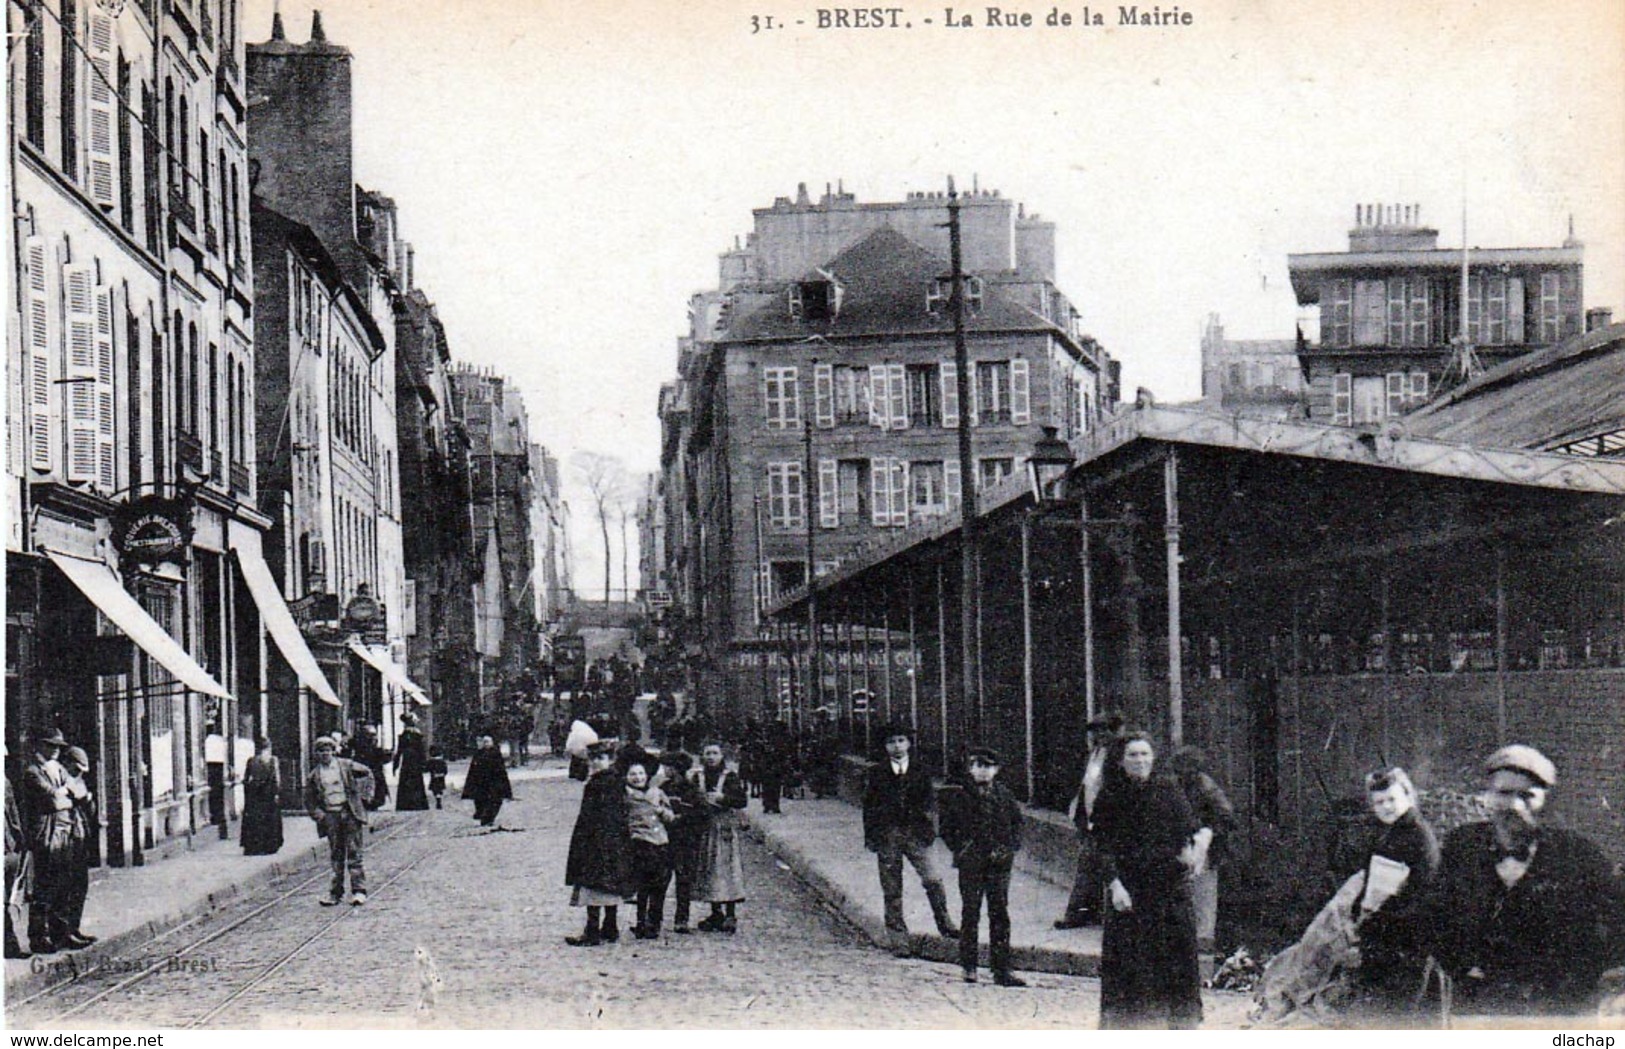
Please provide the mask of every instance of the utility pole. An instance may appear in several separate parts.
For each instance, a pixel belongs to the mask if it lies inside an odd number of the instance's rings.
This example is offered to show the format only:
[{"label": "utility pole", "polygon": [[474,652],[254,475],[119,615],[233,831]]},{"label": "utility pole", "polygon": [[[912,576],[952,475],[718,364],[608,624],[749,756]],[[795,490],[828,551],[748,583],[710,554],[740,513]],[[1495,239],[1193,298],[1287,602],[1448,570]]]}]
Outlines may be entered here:
[{"label": "utility pole", "polygon": [[949,235],[952,288],[949,303],[953,323],[958,405],[957,429],[962,511],[961,542],[961,622],[962,688],[972,741],[981,735],[983,716],[976,631],[980,601],[977,567],[977,526],[976,484],[970,424],[974,392],[965,335],[960,211],[961,205],[951,175],[948,180]]},{"label": "utility pole", "polygon": [[[815,528],[813,498],[816,477],[812,438],[813,422],[812,413],[802,412],[801,417],[804,441],[803,504],[806,529],[805,572],[807,592],[807,619],[809,659],[807,697],[814,710],[821,705],[821,659],[815,576]],[[808,375],[814,374],[818,363],[815,359],[809,362]]]}]

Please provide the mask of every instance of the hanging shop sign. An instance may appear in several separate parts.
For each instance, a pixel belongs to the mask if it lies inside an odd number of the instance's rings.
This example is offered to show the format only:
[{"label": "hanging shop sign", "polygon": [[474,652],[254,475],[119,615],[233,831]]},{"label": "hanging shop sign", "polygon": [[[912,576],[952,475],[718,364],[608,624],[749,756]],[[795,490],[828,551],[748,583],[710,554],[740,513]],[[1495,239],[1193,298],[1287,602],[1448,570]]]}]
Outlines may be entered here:
[{"label": "hanging shop sign", "polygon": [[112,523],[112,538],[121,560],[134,563],[155,564],[182,560],[190,544],[193,532],[191,501],[183,499],[167,499],[155,496],[147,496],[132,501],[116,511]]}]

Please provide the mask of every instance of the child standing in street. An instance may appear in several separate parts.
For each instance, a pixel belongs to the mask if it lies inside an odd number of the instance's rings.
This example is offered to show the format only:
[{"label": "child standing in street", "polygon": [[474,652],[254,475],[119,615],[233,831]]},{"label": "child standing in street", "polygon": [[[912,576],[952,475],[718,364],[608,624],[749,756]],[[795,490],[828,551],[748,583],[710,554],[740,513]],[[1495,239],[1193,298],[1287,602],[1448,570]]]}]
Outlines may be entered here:
[{"label": "child standing in street", "polygon": [[675,876],[674,933],[691,934],[690,915],[694,876],[697,867],[699,844],[704,831],[705,816],[703,792],[687,777],[692,765],[691,756],[679,749],[662,754],[663,766],[660,783],[676,816],[668,829],[669,842],[668,854]]},{"label": "child standing in street", "polygon": [[661,928],[665,896],[672,874],[669,856],[669,838],[667,828],[675,819],[675,814],[663,790],[652,782],[652,776],[659,768],[659,760],[645,754],[625,763],[625,775],[632,868],[636,889],[637,920],[632,932],[637,939],[657,939]]},{"label": "child standing in street", "polygon": [[588,778],[584,788],[580,811],[570,840],[565,882],[572,887],[571,905],[586,908],[587,918],[582,934],[565,938],[569,946],[588,947],[618,940],[618,905],[636,890],[632,880],[626,780],[614,770],[615,743],[601,740],[587,749]]},{"label": "child standing in street", "polygon": [[1018,803],[1004,785],[996,781],[1000,763],[998,754],[989,747],[973,747],[968,754],[969,784],[951,792],[945,800],[942,836],[954,854],[962,903],[959,956],[965,982],[976,983],[979,951],[978,939],[982,899],[986,897],[989,923],[990,962],[996,985],[1007,987],[1026,987],[1026,983],[1012,973],[1008,900],[1014,857],[1020,847],[1022,817]]},{"label": "child standing in street", "polygon": [[446,789],[448,766],[442,746],[434,745],[429,749],[429,755],[424,767],[429,776],[429,789],[434,797],[436,810],[443,808],[443,799]]}]

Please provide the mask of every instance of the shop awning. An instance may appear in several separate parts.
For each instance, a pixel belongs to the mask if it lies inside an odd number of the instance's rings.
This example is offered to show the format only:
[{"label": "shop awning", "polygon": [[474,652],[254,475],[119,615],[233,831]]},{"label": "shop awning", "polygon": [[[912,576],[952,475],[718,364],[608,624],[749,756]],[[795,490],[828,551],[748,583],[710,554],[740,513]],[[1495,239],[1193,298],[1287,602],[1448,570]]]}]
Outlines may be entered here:
[{"label": "shop awning", "polygon": [[380,672],[384,679],[411,696],[419,705],[426,706],[431,705],[431,701],[424,689],[411,680],[404,669],[397,664],[386,652],[362,644],[358,641],[350,640],[349,647],[357,656]]},{"label": "shop awning", "polygon": [[323,673],[293,617],[268,566],[259,552],[244,546],[235,546],[234,550],[239,568],[259,610],[268,632],[301,683],[321,700],[335,708],[343,704]]},{"label": "shop awning", "polygon": [[224,698],[231,698],[230,693],[221,685],[124,589],[118,576],[103,562],[45,550],[50,559],[79,590],[140,648],[157,661],[192,691]]}]

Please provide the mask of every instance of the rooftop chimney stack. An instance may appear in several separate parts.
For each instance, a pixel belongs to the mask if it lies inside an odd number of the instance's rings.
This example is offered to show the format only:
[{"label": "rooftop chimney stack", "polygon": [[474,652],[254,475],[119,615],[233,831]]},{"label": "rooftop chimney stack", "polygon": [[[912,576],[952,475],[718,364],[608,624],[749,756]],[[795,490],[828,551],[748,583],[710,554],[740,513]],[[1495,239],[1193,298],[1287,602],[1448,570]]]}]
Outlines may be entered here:
[{"label": "rooftop chimney stack", "polygon": [[313,11],[312,23],[309,43],[326,43],[326,37],[322,22],[321,11],[318,9]]},{"label": "rooftop chimney stack", "polygon": [[273,13],[273,22],[271,32],[271,39],[274,41],[284,41],[286,37],[284,25],[280,8],[280,2],[274,6]]}]

